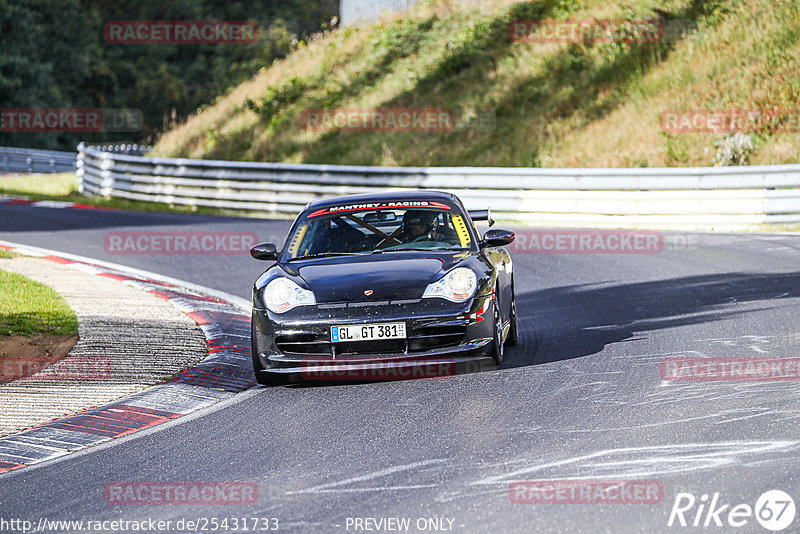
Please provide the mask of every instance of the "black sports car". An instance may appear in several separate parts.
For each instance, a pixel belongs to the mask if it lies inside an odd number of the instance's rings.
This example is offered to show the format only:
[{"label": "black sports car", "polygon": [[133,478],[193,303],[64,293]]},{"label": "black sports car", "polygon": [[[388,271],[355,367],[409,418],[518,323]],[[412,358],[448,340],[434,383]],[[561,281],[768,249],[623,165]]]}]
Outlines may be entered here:
[{"label": "black sports car", "polygon": [[307,205],[294,222],[281,252],[271,243],[258,244],[250,250],[253,258],[276,262],[253,284],[252,355],[256,379],[263,384],[280,384],[303,379],[336,380],[372,380],[432,377],[450,374],[461,364],[492,357],[498,364],[503,360],[504,343],[515,344],[518,336],[511,255],[505,246],[514,241],[515,233],[491,228],[480,239],[473,220],[491,220],[488,210],[467,212],[457,197],[444,192],[414,191],[354,195],[318,200]]}]

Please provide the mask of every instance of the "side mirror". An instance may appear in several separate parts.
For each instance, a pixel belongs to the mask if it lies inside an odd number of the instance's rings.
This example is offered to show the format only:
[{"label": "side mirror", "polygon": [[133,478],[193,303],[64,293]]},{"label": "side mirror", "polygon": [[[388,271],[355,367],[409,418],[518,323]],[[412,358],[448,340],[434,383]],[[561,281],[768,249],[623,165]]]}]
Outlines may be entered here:
[{"label": "side mirror", "polygon": [[277,246],[273,243],[262,243],[254,246],[250,249],[250,254],[254,259],[261,260],[277,260],[278,256]]},{"label": "side mirror", "polygon": [[492,247],[506,246],[512,243],[515,239],[515,233],[507,230],[497,229],[489,229],[484,235],[483,239],[480,243],[481,248]]}]

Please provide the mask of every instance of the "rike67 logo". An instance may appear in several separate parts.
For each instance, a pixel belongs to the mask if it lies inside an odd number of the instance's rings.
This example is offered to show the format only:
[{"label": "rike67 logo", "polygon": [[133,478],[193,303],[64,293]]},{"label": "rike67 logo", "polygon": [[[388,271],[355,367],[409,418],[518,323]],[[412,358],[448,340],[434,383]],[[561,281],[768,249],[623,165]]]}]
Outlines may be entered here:
[{"label": "rike67 logo", "polygon": [[704,494],[698,499],[691,493],[682,492],[677,494],[666,526],[699,527],[705,529],[712,527],[736,528],[748,525],[754,517],[763,528],[775,532],[783,530],[790,526],[794,521],[796,513],[795,503],[791,496],[780,490],[771,490],[763,493],[756,501],[754,507],[745,503],[734,505],[725,502],[717,491],[711,496]]}]

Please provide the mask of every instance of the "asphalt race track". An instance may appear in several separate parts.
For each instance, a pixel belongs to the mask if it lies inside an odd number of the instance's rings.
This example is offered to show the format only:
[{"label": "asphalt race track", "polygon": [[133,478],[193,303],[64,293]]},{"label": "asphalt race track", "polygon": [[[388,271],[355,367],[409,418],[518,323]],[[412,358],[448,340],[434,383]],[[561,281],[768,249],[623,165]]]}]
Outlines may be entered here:
[{"label": "asphalt race track", "polygon": [[[662,381],[659,367],[665,358],[794,358],[800,356],[800,236],[769,234],[664,234],[664,251],[650,254],[534,254],[513,252],[522,341],[508,350],[503,367],[444,379],[296,388],[254,388],[203,412],[31,468],[0,475],[0,517],[82,520],[167,520],[246,517],[278,518],[281,532],[356,532],[354,518],[411,518],[409,532],[418,532],[418,519],[443,518],[443,522],[419,523],[430,532],[436,525],[460,532],[765,532],[753,516],[740,529],[728,525],[728,512],[739,503],[754,507],[761,493],[775,489],[800,497],[800,394],[797,381]],[[249,299],[251,284],[264,265],[244,255],[121,255],[106,253],[103,236],[110,231],[252,231],[264,241],[282,241],[290,221],[0,205],[0,239],[106,260],[193,282]],[[120,481],[250,481],[260,488],[256,506],[120,506],[105,503],[104,485]],[[660,502],[645,504],[532,504],[511,502],[508,488],[513,481],[565,479],[658,481],[664,490]],[[692,527],[702,494],[710,501],[716,492],[723,526],[702,527],[706,514]],[[689,527],[667,526],[677,493],[692,493],[698,501],[685,515]],[[785,532],[800,530],[800,517]]]}]

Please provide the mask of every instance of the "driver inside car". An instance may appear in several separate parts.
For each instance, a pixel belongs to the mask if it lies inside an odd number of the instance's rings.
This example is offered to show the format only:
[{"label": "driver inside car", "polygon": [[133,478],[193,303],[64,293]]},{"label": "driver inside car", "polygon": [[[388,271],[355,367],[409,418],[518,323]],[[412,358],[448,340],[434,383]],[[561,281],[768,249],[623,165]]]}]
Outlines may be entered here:
[{"label": "driver inside car", "polygon": [[403,221],[403,229],[399,237],[402,242],[407,243],[426,240],[437,241],[447,241],[447,235],[437,232],[438,220],[438,214],[430,211],[416,210],[409,210],[404,214]]}]

